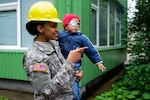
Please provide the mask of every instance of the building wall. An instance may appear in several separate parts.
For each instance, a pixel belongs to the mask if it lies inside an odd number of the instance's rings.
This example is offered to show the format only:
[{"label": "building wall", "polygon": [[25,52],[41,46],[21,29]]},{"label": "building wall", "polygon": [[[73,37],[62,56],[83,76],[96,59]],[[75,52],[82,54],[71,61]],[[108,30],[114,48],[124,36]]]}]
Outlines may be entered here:
[{"label": "building wall", "polygon": [[[25,28],[27,13],[30,7],[34,2],[40,1],[42,0],[25,0],[27,1],[21,0],[14,0],[19,2],[20,23],[18,27],[20,26],[20,36],[19,41],[20,41],[16,48],[9,48],[9,46],[8,45],[8,49],[0,46],[0,78],[10,79],[21,80],[27,80],[27,78],[23,69],[22,63],[22,59],[23,55],[26,50],[30,45],[29,45],[32,41],[33,37],[29,36]],[[82,86],[86,84],[91,81],[97,77],[106,73],[110,70],[123,63],[126,59],[126,55],[125,48],[120,45],[120,46],[99,47],[97,47],[97,49],[100,53],[103,59],[104,63],[104,64],[107,68],[107,70],[106,72],[102,72],[93,64],[92,64],[86,56],[84,56],[83,61],[82,69],[84,70],[84,76],[80,84]],[[87,36],[91,39],[91,26],[92,28],[91,21],[91,15],[92,17],[91,8],[91,1],[93,0],[86,0],[86,2],[83,0],[48,0],[46,1],[50,1],[54,2],[59,14],[59,18],[61,18],[62,19],[64,14],[67,13],[74,13],[80,16],[82,22],[81,23],[80,30]],[[63,25],[59,24],[59,28],[62,29],[62,26]],[[127,0],[120,0],[120,1],[124,2]],[[0,32],[1,35],[4,32]]]},{"label": "building wall", "polygon": [[[92,63],[90,61],[86,56],[85,54],[83,60],[82,68],[84,71],[84,76],[80,84],[82,86],[91,81],[95,78],[101,75],[102,75],[108,71],[123,63],[126,59],[126,55],[125,48],[120,45],[118,48],[118,46],[108,47],[97,47],[97,48],[101,55],[103,59],[104,63],[104,64],[107,68],[107,71],[105,72],[101,72],[98,68],[97,66],[96,66]],[[87,36],[91,39],[91,26],[92,28],[91,21],[91,15],[92,17],[91,8],[91,4],[92,0],[86,0],[86,2],[82,0],[65,0],[61,1],[59,0],[55,0],[55,6],[57,7],[59,14],[60,18],[63,18],[63,15],[66,13],[74,13],[78,15],[81,19],[81,23],[80,30]],[[121,2],[123,8],[123,5],[125,8],[126,4],[126,0],[122,0],[118,2]],[[60,29],[62,29],[62,25],[60,23]]]},{"label": "building wall", "polygon": [[0,50],[0,78],[8,79],[21,80],[27,80],[27,78],[24,71],[22,64],[22,60],[24,52],[25,51],[22,51],[18,50],[20,51],[12,50]]}]

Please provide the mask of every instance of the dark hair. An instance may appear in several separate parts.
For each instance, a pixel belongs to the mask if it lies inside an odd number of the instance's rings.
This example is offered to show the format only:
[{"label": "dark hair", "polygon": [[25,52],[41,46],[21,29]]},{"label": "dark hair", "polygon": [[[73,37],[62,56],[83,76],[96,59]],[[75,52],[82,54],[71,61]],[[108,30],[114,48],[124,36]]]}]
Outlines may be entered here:
[{"label": "dark hair", "polygon": [[26,26],[27,31],[32,35],[37,35],[38,33],[37,26],[39,25],[43,26],[47,21],[31,21],[27,23]]}]

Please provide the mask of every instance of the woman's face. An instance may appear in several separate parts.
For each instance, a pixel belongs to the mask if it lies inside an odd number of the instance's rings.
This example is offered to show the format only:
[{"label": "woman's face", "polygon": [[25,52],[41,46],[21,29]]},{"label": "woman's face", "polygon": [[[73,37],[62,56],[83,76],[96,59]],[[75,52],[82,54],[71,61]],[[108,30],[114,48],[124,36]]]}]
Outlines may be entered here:
[{"label": "woman's face", "polygon": [[37,39],[40,39],[40,41],[45,42],[49,41],[50,40],[57,40],[58,38],[58,28],[57,23],[51,22],[46,22],[45,24],[41,26],[42,25],[38,25],[37,28],[39,32],[38,37],[37,35]]}]

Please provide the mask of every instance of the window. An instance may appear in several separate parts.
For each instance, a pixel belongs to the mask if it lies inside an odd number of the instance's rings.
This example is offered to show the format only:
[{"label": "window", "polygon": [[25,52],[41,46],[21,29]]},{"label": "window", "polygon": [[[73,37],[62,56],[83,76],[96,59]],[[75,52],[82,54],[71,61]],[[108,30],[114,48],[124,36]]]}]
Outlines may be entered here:
[{"label": "window", "polygon": [[107,45],[107,47],[120,45],[121,43],[120,44],[121,36],[121,20],[120,22],[121,18],[122,10],[117,7],[117,5],[115,5],[115,3],[110,0],[93,0],[91,5],[92,7],[92,35],[91,39],[92,43],[96,46],[106,47]]},{"label": "window", "polygon": [[[31,0],[27,2],[26,0],[0,0],[0,23],[1,21],[0,28],[0,49],[26,49],[31,45],[31,41],[32,41],[34,37],[29,34],[28,33],[25,27],[25,26],[27,22],[27,15],[28,11],[32,4],[41,0]],[[53,3],[54,3],[54,0],[46,0],[44,1],[49,1]]]},{"label": "window", "polygon": [[99,46],[107,46],[107,34],[108,36],[107,32],[108,20],[107,22],[108,12],[107,14],[108,10],[108,6],[106,5],[108,5],[107,1],[103,0],[101,2],[100,0],[100,5],[99,9],[100,7],[99,12],[100,13],[99,20],[99,24],[100,22],[99,27],[99,33],[98,31],[99,37]]},{"label": "window", "polygon": [[120,43],[121,39],[121,20],[120,22],[121,18],[121,15],[122,13],[120,9],[118,8],[117,7],[116,18],[116,22],[115,20],[116,24],[116,29],[115,27],[116,31],[116,33],[115,31],[116,35],[115,44],[118,45],[122,44]]},{"label": "window", "polygon": [[98,33],[97,35],[98,28],[98,24],[97,19],[98,21],[97,17],[98,18],[97,16],[99,15],[98,10],[98,6],[96,4],[97,4],[97,0],[94,0],[93,2],[94,4],[92,4],[92,18],[91,16],[92,20],[91,18],[92,23],[91,21],[92,25],[92,30],[91,28],[92,32],[91,31],[92,35],[90,36],[92,36],[92,40],[91,40],[93,44],[98,46],[97,42],[97,38],[99,35]]},{"label": "window", "polygon": [[[15,25],[16,25],[16,11],[15,10],[11,10],[9,11],[1,11],[0,14],[0,23],[1,21],[2,25],[0,25],[0,32],[1,30],[0,39],[1,37],[0,41],[0,45],[17,45],[17,39],[16,32],[17,34],[16,30],[17,30]],[[12,24],[13,22],[14,24]]]},{"label": "window", "polygon": [[20,31],[20,27],[17,26],[19,26],[18,23],[20,20],[17,15],[18,11],[17,9],[18,3],[13,1],[16,1],[14,0],[9,0],[14,2],[6,3],[5,4],[6,0],[5,2],[2,0],[0,3],[0,23],[1,21],[0,28],[0,48],[9,48],[13,47],[11,48],[18,47],[19,45],[19,44],[17,40],[19,40]]},{"label": "window", "polygon": [[92,24],[92,33],[91,31],[92,35],[91,34],[92,38],[92,42],[95,46],[96,44],[96,36],[97,38],[96,29],[97,31],[96,25],[97,21],[96,23],[96,10],[94,9],[92,9],[92,20],[91,18]]},{"label": "window", "polygon": [[109,8],[109,45],[114,45],[115,31],[115,7],[111,4],[113,3],[110,3]]}]

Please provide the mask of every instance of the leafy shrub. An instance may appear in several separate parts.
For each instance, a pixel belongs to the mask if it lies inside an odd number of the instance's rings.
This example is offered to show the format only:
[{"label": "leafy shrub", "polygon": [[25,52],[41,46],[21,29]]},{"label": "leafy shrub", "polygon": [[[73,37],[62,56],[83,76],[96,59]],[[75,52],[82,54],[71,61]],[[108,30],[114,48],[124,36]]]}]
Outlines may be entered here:
[{"label": "leafy shrub", "polygon": [[12,99],[7,98],[3,97],[0,97],[0,100],[14,100]]},{"label": "leafy shrub", "polygon": [[144,64],[146,65],[134,66],[129,66],[125,67],[126,70],[122,76],[117,80],[116,80],[114,84],[112,84],[112,88],[104,93],[99,95],[94,98],[94,100],[150,100],[150,76],[149,78],[150,74],[150,64]]}]

